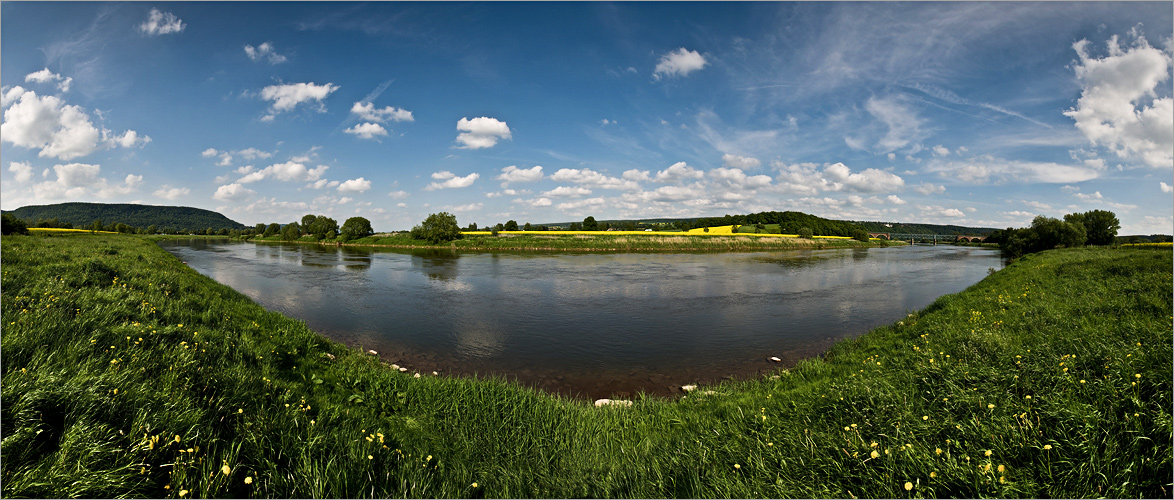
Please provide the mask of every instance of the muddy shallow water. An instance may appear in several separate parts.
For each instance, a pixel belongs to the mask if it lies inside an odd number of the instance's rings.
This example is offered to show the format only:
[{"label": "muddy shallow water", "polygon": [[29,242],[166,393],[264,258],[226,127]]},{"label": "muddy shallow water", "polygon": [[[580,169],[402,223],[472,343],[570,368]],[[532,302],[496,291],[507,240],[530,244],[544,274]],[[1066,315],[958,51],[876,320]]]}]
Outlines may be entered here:
[{"label": "muddy shallow water", "polygon": [[164,241],[159,244],[197,271],[235,289],[267,308],[305,321],[313,330],[347,345],[378,351],[383,359],[425,374],[495,374],[550,391],[581,397],[629,396],[638,392],[671,395],[681,384],[714,382],[724,377],[748,378],[779,368],[766,358],[776,355],[785,366],[823,352],[836,341],[894,321],[946,294],[960,291],[985,277],[989,269],[1003,267],[997,251],[972,247],[932,246],[735,253],[472,253],[344,248],[310,245],[251,243],[194,239]]}]

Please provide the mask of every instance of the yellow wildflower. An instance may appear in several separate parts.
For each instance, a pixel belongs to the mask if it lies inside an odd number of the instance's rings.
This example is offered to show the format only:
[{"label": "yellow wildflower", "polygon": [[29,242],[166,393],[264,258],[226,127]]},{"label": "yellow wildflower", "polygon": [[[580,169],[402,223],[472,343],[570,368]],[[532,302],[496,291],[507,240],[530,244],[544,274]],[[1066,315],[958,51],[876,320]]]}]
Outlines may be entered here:
[{"label": "yellow wildflower", "polygon": [[914,485],[913,484],[912,482],[906,482],[904,485],[904,489],[908,491],[908,490],[912,490]]},{"label": "yellow wildflower", "polygon": [[735,469],[740,469],[740,464],[735,463],[734,466]]},{"label": "yellow wildflower", "polygon": [[1048,450],[1052,449],[1052,446],[1049,444],[1045,444],[1043,447],[1044,450]]},{"label": "yellow wildflower", "polygon": [[225,475],[230,475],[231,473],[231,469],[229,465],[228,464],[224,464],[221,469],[221,472]]},{"label": "yellow wildflower", "polygon": [[984,452],[984,456],[988,457],[992,455],[992,450],[987,450]]},{"label": "yellow wildflower", "polygon": [[873,458],[877,458],[879,457],[879,453],[875,450],[874,450],[870,453],[870,457]]},{"label": "yellow wildflower", "polygon": [[935,454],[939,455],[943,452],[942,449],[938,448],[935,448]]}]

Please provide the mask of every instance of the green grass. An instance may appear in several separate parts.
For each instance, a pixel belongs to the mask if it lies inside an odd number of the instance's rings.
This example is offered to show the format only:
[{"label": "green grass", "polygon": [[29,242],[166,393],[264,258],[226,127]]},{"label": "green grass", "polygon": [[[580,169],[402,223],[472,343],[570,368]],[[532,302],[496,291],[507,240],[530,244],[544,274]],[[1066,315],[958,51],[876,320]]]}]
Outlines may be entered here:
[{"label": "green grass", "polygon": [[265,311],[238,293],[201,276],[143,237],[84,235],[2,238],[2,381],[0,385],[0,493],[5,497],[477,497],[951,497],[1171,497],[1172,261],[1170,252],[1093,249],[1052,251],[1025,257],[960,294],[947,296],[900,322],[837,345],[825,356],[757,380],[728,382],[673,400],[638,396],[631,407],[595,408],[588,402],[551,396],[498,380],[421,376],[390,370],[372,357],[328,341],[293,319]]},{"label": "green grass", "polygon": [[[753,251],[806,248],[811,249],[878,246],[895,245],[904,243],[877,240],[867,243],[844,239],[833,239],[765,238],[750,236],[687,235],[680,233],[662,232],[634,235],[616,235],[601,232],[596,234],[565,235],[540,233],[532,234],[466,235],[460,239],[439,244],[413,239],[409,235],[373,236],[348,241],[345,245],[408,248],[436,248],[479,251],[634,251]],[[297,243],[318,243],[330,245],[338,244],[336,240],[315,241],[309,236],[303,236]],[[254,238],[250,241],[281,241],[280,235],[267,238]]]}]

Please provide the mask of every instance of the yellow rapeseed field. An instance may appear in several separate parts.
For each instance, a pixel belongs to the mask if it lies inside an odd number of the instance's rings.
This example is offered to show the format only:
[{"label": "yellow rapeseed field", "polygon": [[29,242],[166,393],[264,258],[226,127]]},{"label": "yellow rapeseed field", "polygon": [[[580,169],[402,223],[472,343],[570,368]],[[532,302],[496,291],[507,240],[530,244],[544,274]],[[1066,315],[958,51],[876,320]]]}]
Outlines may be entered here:
[{"label": "yellow rapeseed field", "polygon": [[[31,232],[63,232],[84,233],[95,232],[88,229],[77,229],[55,228],[27,228]],[[120,234],[116,232],[103,231],[96,231],[96,233],[107,234]]]}]

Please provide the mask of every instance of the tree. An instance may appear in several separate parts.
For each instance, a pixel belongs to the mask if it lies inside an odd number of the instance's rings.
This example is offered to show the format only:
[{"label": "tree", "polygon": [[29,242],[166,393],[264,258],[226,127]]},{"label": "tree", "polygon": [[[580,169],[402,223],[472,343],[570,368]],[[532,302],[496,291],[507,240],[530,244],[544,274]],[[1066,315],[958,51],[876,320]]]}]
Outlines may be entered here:
[{"label": "tree", "polygon": [[582,224],[583,230],[588,231],[599,231],[598,223],[593,216],[589,216],[584,219]]},{"label": "tree", "polygon": [[[305,233],[314,235],[315,239],[333,239],[338,235],[339,227],[335,220],[324,215],[312,216],[314,215],[308,215],[303,217],[303,229]],[[309,220],[309,224],[305,223]]]},{"label": "tree", "polygon": [[298,239],[301,234],[301,226],[296,222],[292,222],[281,229],[281,239],[287,241],[293,241]]},{"label": "tree", "polygon": [[281,233],[281,226],[276,223],[271,223],[264,229],[263,236],[268,237]]},{"label": "tree", "polygon": [[1028,254],[1061,247],[1072,247],[1084,245],[1087,238],[1087,233],[1084,225],[1080,223],[1063,221],[1041,215],[1034,218],[1031,227],[1019,229],[1009,228],[1003,232],[1003,240],[1000,244],[1000,248],[1005,256],[1012,259]]},{"label": "tree", "polygon": [[577,222],[574,222],[570,224],[569,229],[571,231],[579,231],[583,230],[583,228],[581,224]]},{"label": "tree", "polygon": [[1082,225],[1085,229],[1087,239],[1086,243],[1090,245],[1110,245],[1114,243],[1121,224],[1113,212],[1102,210],[1094,210],[1087,212],[1064,215],[1064,221]]},{"label": "tree", "polygon": [[18,234],[28,234],[28,231],[26,223],[10,213],[4,213],[0,218],[2,219],[0,231],[3,235]]},{"label": "tree", "polygon": [[809,239],[813,238],[813,232],[811,228],[807,227],[803,227],[798,230],[798,237],[803,238]]},{"label": "tree", "polygon": [[470,223],[467,229],[469,231],[477,231],[478,229],[478,225],[475,223]]},{"label": "tree", "polygon": [[862,229],[854,229],[852,232],[852,238],[859,241],[865,242],[869,242],[869,236],[868,232]]},{"label": "tree", "polygon": [[429,215],[420,225],[413,228],[411,232],[413,238],[427,240],[435,244],[447,241],[452,241],[461,237],[460,229],[455,215],[445,212],[441,212]]},{"label": "tree", "polygon": [[103,225],[101,220],[100,219],[96,219],[91,223],[90,227],[90,231],[102,231],[103,229]]},{"label": "tree", "polygon": [[346,241],[352,239],[365,237],[374,233],[369,220],[363,217],[351,217],[344,222],[339,235]]},{"label": "tree", "polygon": [[309,232],[309,228],[316,220],[318,217],[312,214],[306,214],[301,220],[301,226],[299,226],[303,228],[303,231]]},{"label": "tree", "polygon": [[530,223],[528,221],[523,227],[522,229],[525,231],[531,231],[532,229],[532,227]]},{"label": "tree", "polygon": [[514,220],[509,220],[504,226],[503,230],[510,231],[517,231],[518,229],[518,223]]}]

